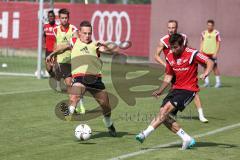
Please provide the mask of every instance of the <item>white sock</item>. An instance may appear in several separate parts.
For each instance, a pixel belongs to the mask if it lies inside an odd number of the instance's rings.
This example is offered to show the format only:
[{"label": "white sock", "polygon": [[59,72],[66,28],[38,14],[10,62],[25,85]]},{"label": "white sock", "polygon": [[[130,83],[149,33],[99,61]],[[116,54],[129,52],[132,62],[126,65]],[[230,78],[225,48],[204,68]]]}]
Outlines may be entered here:
[{"label": "white sock", "polygon": [[107,128],[111,126],[113,123],[111,119],[112,118],[108,116],[104,116],[103,121],[105,125]]},{"label": "white sock", "polygon": [[143,131],[143,133],[145,137],[145,138],[151,134],[151,132],[155,131],[154,130],[154,126],[153,128],[150,124],[150,127],[149,125],[147,129]]},{"label": "white sock", "polygon": [[220,76],[215,76],[216,80],[216,84],[220,84],[221,83],[220,80]]},{"label": "white sock", "polygon": [[205,79],[205,84],[209,84],[209,78],[208,75]]},{"label": "white sock", "polygon": [[75,110],[75,107],[74,106],[70,106],[68,107],[70,114],[73,114]]},{"label": "white sock", "polygon": [[203,110],[202,108],[198,108],[199,117],[204,117]]},{"label": "white sock", "polygon": [[60,89],[60,81],[56,81],[56,89]]},{"label": "white sock", "polygon": [[177,133],[178,136],[181,137],[183,141],[189,141],[191,138],[181,127]]},{"label": "white sock", "polygon": [[79,103],[78,101],[78,105],[79,107],[83,106],[83,98],[80,98]]}]

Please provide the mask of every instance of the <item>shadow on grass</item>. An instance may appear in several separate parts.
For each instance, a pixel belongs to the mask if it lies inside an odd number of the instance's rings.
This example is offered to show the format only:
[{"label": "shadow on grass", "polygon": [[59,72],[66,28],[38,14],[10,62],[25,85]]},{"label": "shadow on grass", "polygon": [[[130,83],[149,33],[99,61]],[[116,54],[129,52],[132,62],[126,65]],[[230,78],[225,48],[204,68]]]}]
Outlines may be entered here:
[{"label": "shadow on grass", "polygon": [[[191,149],[202,147],[211,147],[226,148],[224,149],[228,148],[231,148],[240,147],[237,145],[222,143],[208,142],[196,142],[196,146],[195,144],[194,147]],[[163,147],[158,147],[142,148],[142,150],[150,149],[159,150],[157,149],[173,148],[181,148],[182,144],[179,143],[175,144],[177,143]]]},{"label": "shadow on grass", "polygon": [[[93,139],[105,137],[112,137],[112,136],[109,135],[108,131],[94,131],[94,133],[96,134],[92,135],[91,139]],[[117,137],[113,137],[114,138],[119,138],[123,137],[127,135],[136,135],[131,133],[125,132],[118,132],[117,130]]]},{"label": "shadow on grass", "polygon": [[[195,116],[181,116],[181,115],[177,117],[177,121],[178,119],[182,120],[180,119],[189,120],[195,120],[199,121],[199,117]],[[216,120],[218,120],[225,121],[226,119],[214,117],[208,116],[205,117],[209,120],[213,119]]]},{"label": "shadow on grass", "polygon": [[79,144],[86,145],[92,145],[97,144],[97,143],[85,141],[79,141]]}]

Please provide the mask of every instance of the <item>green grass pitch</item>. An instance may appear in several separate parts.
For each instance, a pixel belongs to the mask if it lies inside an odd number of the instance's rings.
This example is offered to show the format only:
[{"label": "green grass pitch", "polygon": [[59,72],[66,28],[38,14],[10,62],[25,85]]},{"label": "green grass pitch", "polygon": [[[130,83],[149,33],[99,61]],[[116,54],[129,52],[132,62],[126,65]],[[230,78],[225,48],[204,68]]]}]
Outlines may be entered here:
[{"label": "green grass pitch", "polygon": [[[128,106],[118,95],[111,82],[108,65],[105,65],[104,70],[106,86],[109,92],[117,96],[119,100],[118,105],[113,111],[112,116],[119,136],[114,138],[108,136],[102,121],[102,117],[83,122],[75,121],[71,122],[63,121],[57,118],[54,112],[55,105],[62,100],[67,99],[67,95],[63,94],[57,93],[50,89],[47,79],[38,80],[34,78],[26,77],[17,77],[1,76],[0,79],[0,145],[0,160],[74,160],[79,159],[83,160],[96,159],[100,160],[105,159],[110,159],[121,155],[152,148],[158,145],[181,140],[175,135],[170,132],[163,126],[157,129],[143,144],[139,144],[135,139],[135,135],[140,131],[146,128],[154,114],[158,112],[161,101],[163,97],[157,100],[152,97],[142,98],[138,98],[135,106]],[[195,135],[203,133],[240,122],[239,116],[240,110],[240,78],[226,77],[222,77],[223,87],[219,89],[212,88],[202,89],[200,93],[205,114],[209,121],[206,125],[197,120],[197,112],[192,102],[179,116],[178,121],[187,132],[191,135]],[[227,160],[238,160],[240,155],[239,149],[240,141],[239,135],[240,131],[239,127],[233,129],[220,132],[212,135],[201,137],[196,139],[197,142],[196,147],[190,150],[182,151],[178,150],[181,145],[175,145],[168,147],[155,149],[154,151],[127,158],[136,160],[147,159],[158,159],[171,160],[175,159],[182,160],[190,159],[195,160],[214,160],[218,159]],[[86,123],[93,129],[93,134],[90,140],[83,142],[77,141],[74,137],[74,128],[81,123]],[[97,104],[88,96],[85,100],[86,108],[89,109]],[[147,89],[148,85],[140,89]]]}]

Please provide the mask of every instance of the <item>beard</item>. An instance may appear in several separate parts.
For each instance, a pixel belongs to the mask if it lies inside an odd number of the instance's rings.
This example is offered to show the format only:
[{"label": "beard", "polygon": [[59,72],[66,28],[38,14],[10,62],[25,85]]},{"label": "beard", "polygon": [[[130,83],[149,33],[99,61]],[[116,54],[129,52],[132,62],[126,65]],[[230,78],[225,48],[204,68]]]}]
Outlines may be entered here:
[{"label": "beard", "polygon": [[49,23],[50,25],[54,25],[55,23],[55,19],[54,21],[50,21]]}]

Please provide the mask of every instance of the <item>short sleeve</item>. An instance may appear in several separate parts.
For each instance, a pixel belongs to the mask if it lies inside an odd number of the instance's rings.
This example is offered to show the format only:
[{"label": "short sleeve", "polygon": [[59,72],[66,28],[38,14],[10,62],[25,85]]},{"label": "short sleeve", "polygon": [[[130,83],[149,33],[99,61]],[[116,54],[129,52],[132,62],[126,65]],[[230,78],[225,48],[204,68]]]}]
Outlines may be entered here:
[{"label": "short sleeve", "polygon": [[53,32],[56,38],[57,32],[57,27],[54,27]]},{"label": "short sleeve", "polygon": [[77,30],[78,32],[78,30],[76,26],[72,25],[72,31],[74,34]]},{"label": "short sleeve", "polygon": [[183,35],[184,41],[184,46],[187,46],[188,42],[188,39],[186,34],[181,33],[182,37]]},{"label": "short sleeve", "polygon": [[167,35],[163,37],[160,39],[160,42],[165,46],[163,47],[168,48],[167,41],[168,41],[167,36]]},{"label": "short sleeve", "polygon": [[207,56],[200,52],[199,52],[196,54],[195,61],[199,63],[206,64],[206,63],[209,58]]},{"label": "short sleeve", "polygon": [[217,31],[216,37],[216,41],[219,42],[221,41],[220,33],[218,32]]},{"label": "short sleeve", "polygon": [[204,32],[202,32],[201,35],[201,40],[204,40]]}]

